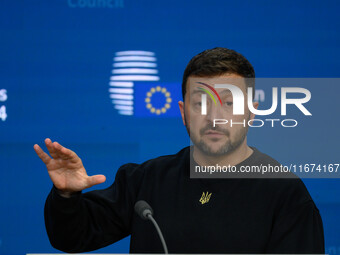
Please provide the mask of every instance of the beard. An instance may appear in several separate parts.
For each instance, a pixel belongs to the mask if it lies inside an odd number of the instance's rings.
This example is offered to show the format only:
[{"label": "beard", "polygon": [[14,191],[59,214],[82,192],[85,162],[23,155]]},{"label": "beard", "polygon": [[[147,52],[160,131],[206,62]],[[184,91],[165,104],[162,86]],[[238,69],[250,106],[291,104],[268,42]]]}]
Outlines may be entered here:
[{"label": "beard", "polygon": [[[237,149],[244,141],[246,137],[248,130],[248,125],[245,127],[237,130],[235,134],[235,140],[233,141],[231,140],[230,133],[227,129],[224,129],[218,126],[213,127],[213,123],[209,123],[203,128],[199,132],[199,136],[192,132],[190,126],[187,125],[186,128],[190,138],[194,145],[207,156],[218,156],[225,155],[229,154]],[[213,150],[211,146],[210,146],[201,138],[207,130],[212,130],[217,131],[222,133],[228,137],[227,141],[223,144],[217,149]],[[250,116],[245,122],[248,123]],[[186,123],[189,123],[186,121],[185,119]]]}]

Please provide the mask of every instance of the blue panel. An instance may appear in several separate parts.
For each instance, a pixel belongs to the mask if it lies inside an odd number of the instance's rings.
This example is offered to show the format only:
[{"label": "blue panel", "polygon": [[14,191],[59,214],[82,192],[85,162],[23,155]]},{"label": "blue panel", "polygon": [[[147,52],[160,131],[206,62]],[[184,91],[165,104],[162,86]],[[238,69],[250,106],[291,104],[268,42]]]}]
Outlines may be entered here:
[{"label": "blue panel", "polygon": [[[231,48],[243,54],[253,65],[258,77],[340,77],[340,36],[339,1],[332,0],[272,1],[263,0],[253,1],[192,0],[188,1],[122,0],[1,0],[0,5],[0,254],[12,255],[57,252],[49,243],[44,227],[43,210],[45,199],[52,185],[44,166],[33,152],[34,143],[42,145],[45,138],[49,137],[74,150],[82,159],[89,174],[105,174],[108,180],[97,188],[104,188],[111,184],[119,166],[128,162],[142,162],[153,157],[174,153],[190,143],[181,119],[177,102],[182,99],[181,92],[182,73],[191,57],[206,49],[218,46]],[[283,163],[316,161],[322,163],[339,162],[339,87],[324,89],[321,84],[310,87],[312,99],[308,106],[313,114],[312,118],[301,119],[301,126],[293,130],[264,128],[249,130],[249,144],[257,147]],[[331,254],[340,254],[339,218],[340,188],[338,179],[304,180],[323,217],[327,250]],[[114,79],[118,53],[130,50],[152,52],[155,59],[145,61],[155,63],[152,81],[131,79],[124,82],[133,82],[133,87],[113,86]],[[129,251],[129,237],[97,252],[125,253]],[[134,97],[117,103],[111,94],[123,94]],[[133,88],[129,90],[117,91],[112,88]],[[134,76],[140,71],[132,70]]]}]

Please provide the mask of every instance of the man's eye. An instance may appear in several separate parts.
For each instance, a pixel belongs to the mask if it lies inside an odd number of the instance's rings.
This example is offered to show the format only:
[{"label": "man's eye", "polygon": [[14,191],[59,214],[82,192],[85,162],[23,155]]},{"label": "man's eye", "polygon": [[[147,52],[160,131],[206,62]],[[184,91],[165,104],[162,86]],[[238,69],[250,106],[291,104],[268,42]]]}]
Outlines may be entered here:
[{"label": "man's eye", "polygon": [[228,106],[232,106],[233,104],[233,102],[226,102],[227,107]]},{"label": "man's eye", "polygon": [[196,104],[194,105],[201,106],[201,102],[196,102],[198,103],[194,103]]}]

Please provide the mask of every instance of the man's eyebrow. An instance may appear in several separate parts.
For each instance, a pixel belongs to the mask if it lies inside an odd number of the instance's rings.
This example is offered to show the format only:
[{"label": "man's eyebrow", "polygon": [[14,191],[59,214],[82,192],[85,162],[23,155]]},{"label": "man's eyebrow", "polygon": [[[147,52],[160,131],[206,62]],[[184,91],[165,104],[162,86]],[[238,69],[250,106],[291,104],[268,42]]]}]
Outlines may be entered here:
[{"label": "man's eyebrow", "polygon": [[229,89],[225,89],[219,93],[220,95],[227,94],[232,94],[230,90]]},{"label": "man's eyebrow", "polygon": [[194,89],[196,90],[190,92],[190,95],[192,95],[200,93],[201,94],[205,92],[203,91],[198,89]]}]

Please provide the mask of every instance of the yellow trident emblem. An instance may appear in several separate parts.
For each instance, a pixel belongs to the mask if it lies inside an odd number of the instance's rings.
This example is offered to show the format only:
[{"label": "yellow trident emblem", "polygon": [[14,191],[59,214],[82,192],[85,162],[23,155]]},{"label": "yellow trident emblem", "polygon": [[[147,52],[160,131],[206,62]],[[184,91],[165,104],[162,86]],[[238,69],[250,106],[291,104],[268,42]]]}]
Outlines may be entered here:
[{"label": "yellow trident emblem", "polygon": [[212,194],[211,192],[210,195],[207,191],[206,194],[204,191],[199,201],[199,203],[200,201],[202,205],[203,204],[208,203]]}]

